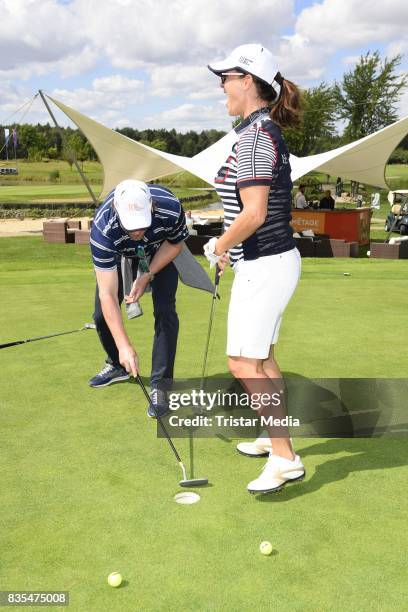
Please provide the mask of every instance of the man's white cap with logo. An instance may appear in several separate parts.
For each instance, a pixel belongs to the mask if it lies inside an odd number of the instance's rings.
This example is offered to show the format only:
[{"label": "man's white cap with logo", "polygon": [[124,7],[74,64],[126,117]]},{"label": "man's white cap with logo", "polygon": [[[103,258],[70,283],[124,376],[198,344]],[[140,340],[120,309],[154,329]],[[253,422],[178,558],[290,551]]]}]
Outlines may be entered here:
[{"label": "man's white cap with logo", "polygon": [[149,227],[152,221],[152,199],[150,191],[147,185],[141,181],[131,179],[127,179],[119,183],[116,188],[114,194],[114,206],[119,216],[120,222],[124,229],[131,231]]},{"label": "man's white cap with logo", "polygon": [[208,68],[217,75],[236,69],[240,69],[259,78],[275,88],[276,85],[279,91],[281,86],[274,80],[279,72],[275,64],[274,59],[270,51],[260,44],[246,44],[236,47],[225,60],[209,64]]}]

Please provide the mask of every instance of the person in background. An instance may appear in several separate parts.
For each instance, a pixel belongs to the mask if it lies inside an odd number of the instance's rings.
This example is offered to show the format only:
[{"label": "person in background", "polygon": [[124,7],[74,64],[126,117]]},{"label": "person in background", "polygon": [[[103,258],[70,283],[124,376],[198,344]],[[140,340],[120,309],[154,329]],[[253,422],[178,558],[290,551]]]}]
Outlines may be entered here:
[{"label": "person in background", "polygon": [[337,177],[335,190],[336,192],[336,196],[340,198],[343,191],[343,182],[341,178],[342,177]]},{"label": "person in background", "polygon": [[308,204],[305,195],[305,185],[301,184],[300,184],[294,198],[294,208],[297,209],[304,209],[308,207]]},{"label": "person in background", "polygon": [[321,199],[319,204],[319,208],[322,210],[333,210],[335,205],[335,201],[331,194],[331,190],[325,190],[324,195]]}]

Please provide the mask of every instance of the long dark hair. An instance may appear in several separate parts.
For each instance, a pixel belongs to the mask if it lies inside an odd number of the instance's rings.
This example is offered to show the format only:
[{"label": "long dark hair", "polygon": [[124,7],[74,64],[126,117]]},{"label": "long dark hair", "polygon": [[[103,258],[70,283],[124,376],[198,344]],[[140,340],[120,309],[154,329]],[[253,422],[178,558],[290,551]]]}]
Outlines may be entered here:
[{"label": "long dark hair", "polygon": [[270,116],[273,121],[282,128],[293,127],[298,127],[301,123],[301,96],[299,88],[292,82],[286,79],[278,72],[275,77],[275,81],[280,85],[281,89],[279,98],[276,91],[272,86],[252,75],[258,94],[261,99],[266,101],[271,108]]}]

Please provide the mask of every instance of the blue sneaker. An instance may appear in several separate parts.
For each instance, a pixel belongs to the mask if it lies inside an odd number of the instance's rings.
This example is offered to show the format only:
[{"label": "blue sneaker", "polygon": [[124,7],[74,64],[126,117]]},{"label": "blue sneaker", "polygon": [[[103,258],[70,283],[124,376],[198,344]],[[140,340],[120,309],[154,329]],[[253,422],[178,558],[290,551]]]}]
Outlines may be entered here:
[{"label": "blue sneaker", "polygon": [[102,370],[89,381],[89,385],[94,388],[104,387],[116,382],[128,380],[130,376],[125,369],[121,366],[114,366],[111,364],[106,364]]},{"label": "blue sneaker", "polygon": [[157,414],[161,417],[165,416],[170,410],[169,404],[166,392],[159,389],[153,388],[150,394],[151,402],[147,409],[147,413],[149,417],[153,418],[157,418]]}]

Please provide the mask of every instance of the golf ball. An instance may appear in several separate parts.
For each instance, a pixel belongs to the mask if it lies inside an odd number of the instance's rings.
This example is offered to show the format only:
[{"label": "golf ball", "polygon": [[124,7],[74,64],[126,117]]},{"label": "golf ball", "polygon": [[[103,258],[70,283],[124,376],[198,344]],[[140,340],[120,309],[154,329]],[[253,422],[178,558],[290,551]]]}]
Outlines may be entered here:
[{"label": "golf ball", "polygon": [[122,575],[118,572],[113,572],[111,573],[110,573],[107,579],[108,584],[112,587],[119,587],[122,582]]},{"label": "golf ball", "polygon": [[344,272],[343,275],[346,276],[350,276],[350,273],[346,272]]},{"label": "golf ball", "polygon": [[267,556],[271,555],[273,548],[271,543],[267,541],[262,541],[264,542],[261,542],[259,549],[262,554]]}]

